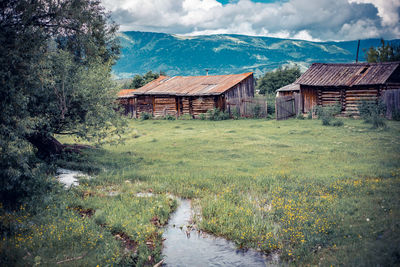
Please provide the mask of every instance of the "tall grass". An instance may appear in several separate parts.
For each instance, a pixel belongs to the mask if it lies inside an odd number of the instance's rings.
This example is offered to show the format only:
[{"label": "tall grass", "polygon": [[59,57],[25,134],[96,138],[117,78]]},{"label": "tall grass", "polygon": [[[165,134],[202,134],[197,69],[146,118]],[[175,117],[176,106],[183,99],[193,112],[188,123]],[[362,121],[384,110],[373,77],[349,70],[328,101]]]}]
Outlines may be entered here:
[{"label": "tall grass", "polygon": [[[135,245],[135,253],[129,256],[120,253],[116,262],[129,262],[140,265],[153,264],[160,259],[161,225],[165,223],[176,204],[168,198],[168,193],[194,199],[202,217],[195,220],[202,230],[233,240],[239,247],[252,247],[268,253],[277,251],[283,260],[300,265],[390,265],[398,261],[399,247],[391,245],[400,242],[399,216],[400,202],[398,196],[400,189],[400,142],[398,137],[400,126],[399,122],[389,122],[386,131],[372,129],[361,121],[346,119],[344,127],[325,127],[315,120],[268,121],[251,119],[247,120],[204,121],[199,120],[153,121],[132,121],[122,144],[109,146],[86,152],[87,164],[95,163],[103,168],[93,179],[81,181],[80,187],[68,193],[69,197],[64,201],[71,207],[96,210],[93,216],[81,221],[90,222],[100,232],[111,234],[125,233]],[[148,198],[137,198],[137,192],[152,192],[158,194]]]}]

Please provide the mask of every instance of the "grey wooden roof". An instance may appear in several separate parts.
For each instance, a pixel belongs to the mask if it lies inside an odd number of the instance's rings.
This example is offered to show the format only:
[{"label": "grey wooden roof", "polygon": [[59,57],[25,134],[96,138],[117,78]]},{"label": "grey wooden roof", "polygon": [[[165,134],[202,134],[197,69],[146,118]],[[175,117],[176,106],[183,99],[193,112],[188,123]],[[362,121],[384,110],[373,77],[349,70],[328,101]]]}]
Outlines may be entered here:
[{"label": "grey wooden roof", "polygon": [[300,90],[300,86],[299,84],[291,83],[293,84],[289,84],[278,89],[277,92],[292,91],[298,91]]},{"label": "grey wooden roof", "polygon": [[316,86],[349,86],[349,87],[357,85],[376,85],[385,84],[389,78],[399,66],[400,62],[387,62],[383,63],[353,63],[343,64],[321,63],[313,63],[308,70],[294,82],[301,85]]}]

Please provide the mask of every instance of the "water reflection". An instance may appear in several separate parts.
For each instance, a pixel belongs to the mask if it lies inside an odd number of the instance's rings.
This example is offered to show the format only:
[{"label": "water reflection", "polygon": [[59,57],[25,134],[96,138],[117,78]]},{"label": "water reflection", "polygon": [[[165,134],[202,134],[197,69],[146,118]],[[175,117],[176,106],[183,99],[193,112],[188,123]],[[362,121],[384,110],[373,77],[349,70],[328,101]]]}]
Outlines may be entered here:
[{"label": "water reflection", "polygon": [[187,227],[190,221],[192,213],[190,200],[181,200],[180,205],[169,221],[168,226],[163,236],[165,239],[163,253],[165,259],[163,265],[172,266],[260,266],[276,266],[278,263],[269,261],[263,254],[253,250],[246,251],[237,249],[233,243],[224,239],[211,236],[197,231]]}]

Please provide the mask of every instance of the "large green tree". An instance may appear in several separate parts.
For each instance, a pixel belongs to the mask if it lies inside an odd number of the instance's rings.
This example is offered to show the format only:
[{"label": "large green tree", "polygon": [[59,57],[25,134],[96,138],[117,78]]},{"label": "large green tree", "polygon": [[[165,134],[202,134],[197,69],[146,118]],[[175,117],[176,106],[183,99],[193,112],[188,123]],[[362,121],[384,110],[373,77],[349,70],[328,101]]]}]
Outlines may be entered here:
[{"label": "large green tree", "polygon": [[379,47],[370,47],[366,52],[365,56],[367,61],[372,63],[379,62],[385,62],[400,61],[400,46],[398,45],[392,44],[388,42],[385,42],[384,39],[381,39],[381,46]]},{"label": "large green tree", "polygon": [[116,93],[110,75],[111,67],[119,54],[119,46],[115,37],[117,26],[113,24],[99,1],[85,0],[5,0],[0,2],[0,85],[0,135],[0,201],[9,203],[32,194],[40,182],[43,164],[38,158],[49,160],[53,155],[61,152],[63,146],[54,138],[54,134],[73,134],[88,139],[94,138],[101,139],[111,132],[118,133],[122,122],[113,110]]},{"label": "large green tree", "polygon": [[298,66],[293,67],[281,67],[273,71],[267,73],[257,81],[257,85],[256,87],[259,91],[260,94],[268,94],[275,93],[276,90],[284,86],[294,82],[300,75],[300,70]]},{"label": "large green tree", "polygon": [[138,74],[133,77],[132,81],[124,85],[125,88],[135,89],[139,88],[152,81],[158,78],[159,78],[160,75],[164,75],[160,72],[160,74],[152,72],[153,71],[148,71],[147,73],[143,75],[144,76]]}]

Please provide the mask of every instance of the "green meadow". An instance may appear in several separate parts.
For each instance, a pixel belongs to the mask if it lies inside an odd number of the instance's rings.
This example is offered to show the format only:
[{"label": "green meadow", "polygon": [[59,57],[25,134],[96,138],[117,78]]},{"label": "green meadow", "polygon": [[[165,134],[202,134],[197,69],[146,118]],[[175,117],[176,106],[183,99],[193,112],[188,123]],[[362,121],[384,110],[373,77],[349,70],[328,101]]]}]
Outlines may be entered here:
[{"label": "green meadow", "polygon": [[[178,204],[169,195],[192,199],[198,214],[195,220],[199,229],[234,241],[241,248],[254,248],[267,254],[279,253],[282,265],[396,265],[400,260],[400,122],[388,121],[386,129],[375,129],[359,120],[345,119],[342,127],[322,126],[319,120],[290,120],[284,121],[247,119],[243,120],[209,121],[193,120],[131,120],[121,143],[82,151],[80,155],[67,155],[57,163],[62,167],[82,170],[90,173],[91,179],[80,179],[81,186],[65,191],[60,187],[51,200],[53,204],[34,215],[22,208],[17,213],[1,213],[2,226],[13,230],[14,235],[2,240],[0,250],[19,257],[8,256],[2,260],[18,265],[31,264],[53,265],[57,263],[68,265],[153,265],[161,260],[162,228]],[[154,192],[152,197],[142,197],[136,193]],[[74,139],[62,138],[63,143],[75,143]]]}]

